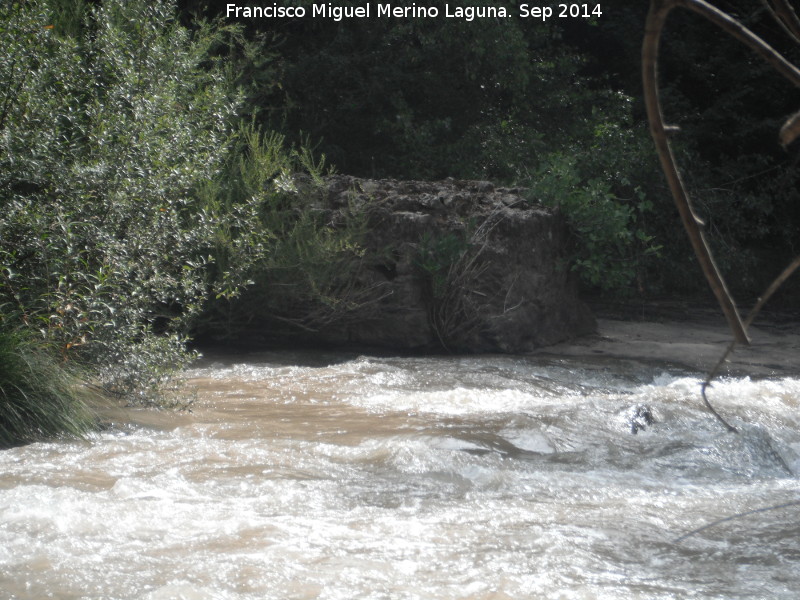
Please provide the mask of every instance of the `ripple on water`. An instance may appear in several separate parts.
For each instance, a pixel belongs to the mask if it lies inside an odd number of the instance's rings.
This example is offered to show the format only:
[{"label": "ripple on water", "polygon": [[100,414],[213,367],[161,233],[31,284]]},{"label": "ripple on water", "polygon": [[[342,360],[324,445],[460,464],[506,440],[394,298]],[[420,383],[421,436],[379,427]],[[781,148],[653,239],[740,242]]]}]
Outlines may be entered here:
[{"label": "ripple on water", "polygon": [[[739,437],[726,434],[701,406],[697,378],[649,367],[620,366],[514,357],[410,358],[349,357],[345,360],[308,360],[290,364],[265,356],[258,361],[205,367],[190,373],[198,397],[191,414],[144,418],[140,426],[100,434],[89,443],[34,444],[0,453],[0,592],[12,598],[267,598],[385,599],[542,598],[793,598],[800,585],[800,539],[796,506],[724,522],[676,544],[675,538],[725,516],[796,499],[800,434],[796,416],[800,385],[795,378],[776,381],[722,380],[713,387],[714,404],[744,431]],[[657,422],[632,436],[630,407],[647,403]]]}]

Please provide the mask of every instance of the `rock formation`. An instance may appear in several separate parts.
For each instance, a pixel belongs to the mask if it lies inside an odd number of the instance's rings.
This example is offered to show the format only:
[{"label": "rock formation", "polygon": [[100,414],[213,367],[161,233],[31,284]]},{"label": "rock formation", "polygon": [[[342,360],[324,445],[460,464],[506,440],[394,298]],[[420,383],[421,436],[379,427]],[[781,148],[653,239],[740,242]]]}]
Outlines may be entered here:
[{"label": "rock formation", "polygon": [[499,188],[487,182],[450,180],[431,182],[359,179],[347,176],[331,176],[314,201],[319,210],[328,211],[332,224],[343,211],[365,211],[367,221],[366,252],[352,289],[360,290],[360,301],[339,318],[313,331],[297,332],[301,339],[315,343],[381,347],[404,351],[430,351],[522,353],[594,331],[595,322],[588,308],[578,299],[575,279],[566,264],[568,233],[564,221],[556,212],[528,201],[519,189]]}]

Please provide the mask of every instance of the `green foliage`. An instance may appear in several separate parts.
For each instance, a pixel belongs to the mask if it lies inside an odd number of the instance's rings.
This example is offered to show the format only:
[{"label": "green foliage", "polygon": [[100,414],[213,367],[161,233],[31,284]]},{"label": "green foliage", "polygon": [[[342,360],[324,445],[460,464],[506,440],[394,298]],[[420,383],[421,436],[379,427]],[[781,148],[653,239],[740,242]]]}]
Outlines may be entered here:
[{"label": "green foliage", "polygon": [[[227,55],[247,86],[247,112],[257,115],[264,125],[293,137],[300,129],[310,134],[343,171],[356,175],[430,179],[445,177],[479,178],[520,184],[546,170],[556,154],[576,158],[578,186],[593,180],[606,183],[617,200],[606,204],[613,212],[619,204],[635,209],[629,221],[634,241],[625,262],[635,261],[646,292],[658,294],[706,288],[698,275],[646,132],[641,89],[641,42],[648,3],[606,0],[600,19],[486,19],[469,23],[458,19],[353,19],[340,22],[324,19],[257,19],[246,22],[243,40]],[[798,109],[785,81],[736,41],[688,11],[675,11],[665,32],[659,67],[663,100],[669,122],[682,128],[673,140],[696,206],[709,223],[708,237],[725,272],[735,275],[730,283],[752,289],[766,270],[755,267],[766,259],[782,262],[797,253],[799,224],[796,153],[784,153],[775,141],[781,119]],[[765,11],[754,8],[753,0],[719,0],[713,4],[737,16],[796,62],[800,52]],[[658,263],[640,252],[637,229],[663,247]],[[224,4],[195,0],[192,4],[214,14],[224,13]],[[653,207],[638,211],[639,191]],[[620,282],[628,278],[612,275],[589,278]],[[517,2],[495,2],[515,14]],[[594,262],[612,265],[615,251]],[[312,0],[296,0],[308,7]]]},{"label": "green foliage", "polygon": [[316,330],[345,316],[348,312],[368,300],[369,294],[355,285],[364,252],[363,241],[366,234],[366,221],[364,213],[354,209],[343,213],[341,223],[332,221],[333,215],[327,211],[306,207],[290,212],[271,206],[266,217],[280,232],[265,261],[259,265],[256,282],[239,308],[256,317],[263,317],[265,311],[274,318],[301,329]]},{"label": "green foliage", "polygon": [[[693,204],[707,225],[706,236],[729,285],[739,294],[758,294],[797,252],[800,217],[797,182],[799,174],[796,147],[784,152],[777,142],[777,132],[784,118],[797,110],[797,100],[786,81],[746,47],[714,25],[688,11],[674,11],[664,33],[658,60],[662,101],[668,122],[681,128],[671,139]],[[627,0],[606,0],[604,10],[615,17],[599,19],[596,27],[589,27],[577,20],[570,20],[566,40],[590,57],[590,73],[609,76],[611,84],[634,97],[641,96],[641,40],[648,3],[632,3]],[[649,287],[660,293],[694,293],[707,287],[680,226],[668,191],[650,196],[654,201],[654,210],[646,225],[662,246],[661,259],[649,269]],[[759,10],[750,0],[716,0],[713,4],[738,18],[797,65],[800,60],[800,47],[784,34],[766,10]],[[660,183],[664,178],[656,165],[644,175]],[[643,102],[633,109],[637,120],[645,121]]]},{"label": "green foliage", "polygon": [[[334,221],[334,213],[324,208],[324,187],[322,176],[329,172],[324,154],[317,159],[308,145],[289,148],[283,136],[275,133],[263,133],[252,123],[240,127],[227,166],[218,179],[202,190],[201,200],[215,218],[227,217],[228,226],[218,228],[212,253],[214,276],[219,280],[217,298],[209,304],[198,328],[198,334],[224,339],[240,335],[255,321],[292,329],[315,329],[338,318],[365,300],[367,291],[355,289],[355,280],[363,255],[362,242],[366,232],[365,213],[353,207],[339,212]],[[242,281],[248,282],[247,290],[235,286]]]},{"label": "green foliage", "polygon": [[62,37],[68,37],[77,38],[85,34],[85,26],[89,10],[89,6],[86,0],[50,0],[46,3],[49,10],[50,23],[53,27],[53,34]]},{"label": "green foliage", "polygon": [[36,341],[30,333],[23,330],[10,331],[5,321],[0,321],[0,448],[12,446],[62,434],[82,437],[94,426],[95,420],[86,402],[87,396],[77,377],[54,358],[52,351],[41,340]]},{"label": "green foliage", "polygon": [[[787,153],[778,145],[778,131],[786,116],[797,110],[797,98],[790,93],[790,85],[749,49],[715,26],[693,15],[681,14],[666,32],[661,64],[665,113],[672,123],[679,125],[681,130],[674,140],[678,146],[682,172],[695,208],[706,223],[706,232],[717,262],[731,287],[739,294],[754,294],[761,291],[789,260],[796,255],[800,227],[797,185],[798,170],[796,149]],[[783,51],[790,60],[800,61],[800,47],[792,43],[774,23],[766,11],[755,11],[752,4],[741,0],[727,0],[722,6]],[[676,253],[670,253],[668,263],[675,263]]]},{"label": "green foliage", "polygon": [[[517,19],[487,19],[472,22],[442,18],[429,19],[355,19],[339,22],[309,18],[293,21],[289,27],[281,19],[252,22],[247,25],[277,43],[268,51],[280,53],[280,87],[269,81],[259,92],[251,88],[249,98],[259,98],[255,108],[270,107],[259,114],[268,126],[292,135],[301,130],[311,135],[337,166],[350,174],[377,177],[386,176],[427,179],[451,176],[471,178],[513,179],[524,162],[521,157],[543,149],[542,137],[564,135],[575,122],[575,115],[590,109],[593,101],[578,73],[580,58],[564,49],[554,26]],[[500,2],[512,13],[517,12],[513,2]]]},{"label": "green foliage", "polygon": [[40,331],[45,340],[59,347],[65,357],[91,366],[95,375],[109,391],[126,395],[156,388],[173,369],[188,360],[182,339],[208,291],[208,251],[219,225],[195,200],[197,188],[216,176],[223,161],[235,106],[225,79],[207,60],[216,34],[206,26],[192,34],[174,21],[174,6],[167,1],[110,0],[89,11],[80,37],[55,29],[49,9],[63,7],[63,2],[31,2],[4,4],[0,12],[0,76],[4,82],[0,96],[0,301],[13,307],[22,324]]},{"label": "green foliage", "polygon": [[[521,19],[491,20],[469,23],[455,19],[418,19],[335,23],[304,20],[280,48],[284,60],[283,88],[272,99],[280,105],[284,92],[289,98],[280,126],[310,131],[348,172],[375,177],[385,175],[426,179],[450,176],[498,180],[533,185],[549,203],[562,205],[579,239],[573,265],[591,285],[627,293],[632,279],[643,275],[654,252],[654,229],[646,223],[652,200],[662,192],[651,144],[644,129],[634,125],[634,102],[630,96],[610,91],[607,79],[586,77],[587,59],[564,42],[561,24],[532,23]],[[575,163],[559,166],[564,157],[575,157]]]},{"label": "green foliage", "polygon": [[264,226],[261,218],[265,196],[291,182],[292,159],[285,149],[283,136],[275,133],[263,134],[251,123],[242,123],[233,136],[227,158],[219,173],[197,189],[198,203],[202,208],[208,220],[215,225],[210,247],[209,284],[213,286],[215,298],[230,300],[241,294],[243,284],[251,285],[254,267],[265,255],[274,234]]},{"label": "green foliage", "polygon": [[636,279],[641,287],[641,279],[650,259],[658,255],[660,248],[648,225],[647,217],[655,208],[651,199],[657,192],[645,176],[653,170],[647,164],[652,158],[644,138],[638,137],[636,131],[619,125],[615,120],[601,120],[596,125],[587,145],[582,147],[575,145],[569,154],[558,152],[550,154],[539,166],[530,183],[532,198],[560,209],[565,216],[575,238],[571,267],[586,285],[621,296],[629,294]]}]

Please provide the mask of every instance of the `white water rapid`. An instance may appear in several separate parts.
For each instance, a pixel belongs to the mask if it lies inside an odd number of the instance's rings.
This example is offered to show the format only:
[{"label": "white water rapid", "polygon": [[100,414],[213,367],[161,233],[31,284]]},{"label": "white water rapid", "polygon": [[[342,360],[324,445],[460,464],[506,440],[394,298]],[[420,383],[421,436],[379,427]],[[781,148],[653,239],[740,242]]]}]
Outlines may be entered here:
[{"label": "white water rapid", "polygon": [[[0,452],[0,599],[325,599],[572,599],[797,598],[800,593],[800,506],[792,505],[726,521],[679,540],[684,534],[730,515],[800,500],[800,418],[800,379],[722,379],[710,391],[710,399],[742,433],[728,434],[701,405],[698,375],[631,361],[568,361],[542,357],[392,358],[278,353],[211,359],[188,373],[187,389],[195,396],[190,412],[136,411],[88,441],[39,443]],[[646,405],[655,421],[633,435],[631,422],[637,406]]]}]

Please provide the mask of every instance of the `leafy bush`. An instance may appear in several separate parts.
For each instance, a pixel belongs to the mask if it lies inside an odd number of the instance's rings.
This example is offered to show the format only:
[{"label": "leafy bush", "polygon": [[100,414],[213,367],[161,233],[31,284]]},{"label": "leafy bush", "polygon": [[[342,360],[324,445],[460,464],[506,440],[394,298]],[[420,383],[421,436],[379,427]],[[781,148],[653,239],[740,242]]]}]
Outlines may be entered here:
[{"label": "leafy bush", "polygon": [[[299,148],[288,148],[283,135],[262,132],[253,123],[240,128],[229,161],[219,179],[204,189],[201,195],[211,214],[239,215],[240,223],[219,232],[213,251],[215,276],[221,281],[219,292],[209,305],[198,327],[198,334],[223,339],[239,336],[255,322],[266,323],[283,331],[314,330],[341,317],[369,298],[370,290],[356,287],[357,274],[362,261],[366,221],[365,212],[354,207],[334,212],[324,207],[325,187],[321,176],[327,172],[325,155],[316,160],[307,144]],[[227,281],[248,283],[247,289],[225,285]]]},{"label": "leafy bush", "polygon": [[643,132],[625,125],[625,119],[595,116],[595,123],[585,141],[579,140],[563,151],[550,153],[539,165],[529,183],[532,198],[551,206],[556,206],[563,212],[574,235],[575,242],[571,267],[586,285],[623,297],[631,292],[635,280],[640,288],[649,260],[658,254],[660,246],[647,222],[647,216],[654,211],[653,197],[659,192],[647,175],[652,172],[653,153]]},{"label": "leafy bush", "polygon": [[67,358],[89,364],[106,389],[125,395],[153,388],[188,358],[182,343],[189,324],[200,309],[208,287],[208,251],[220,225],[196,200],[196,190],[216,175],[224,160],[236,103],[225,80],[209,62],[207,49],[213,44],[214,30],[204,26],[193,34],[175,22],[173,3],[160,0],[109,0],[86,12],[82,37],[72,37],[75,27],[59,32],[51,20],[60,2],[31,2],[4,4],[0,11],[0,133],[0,300],[20,315],[18,325],[35,328]]},{"label": "leafy bush", "polygon": [[[562,135],[574,125],[574,116],[595,103],[578,73],[582,61],[563,46],[555,24],[519,19],[483,19],[470,22],[460,19],[354,19],[339,21],[305,18],[290,21],[270,18],[247,22],[249,36],[262,32],[271,43],[261,51],[279,53],[280,83],[255,81],[248,97],[248,110],[258,111],[263,123],[294,136],[299,130],[311,135],[338,166],[354,176],[429,179],[451,177],[513,180],[521,157],[542,149],[542,137]],[[219,15],[222,4],[201,0],[196,3]],[[494,3],[516,14],[516,3],[506,0]],[[310,11],[311,0],[297,0]]]}]

